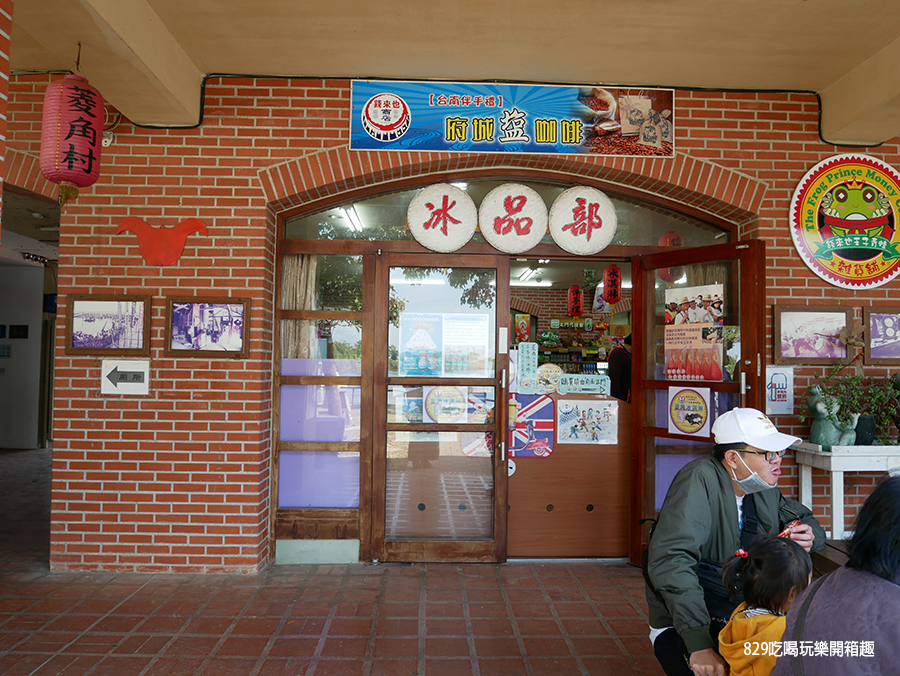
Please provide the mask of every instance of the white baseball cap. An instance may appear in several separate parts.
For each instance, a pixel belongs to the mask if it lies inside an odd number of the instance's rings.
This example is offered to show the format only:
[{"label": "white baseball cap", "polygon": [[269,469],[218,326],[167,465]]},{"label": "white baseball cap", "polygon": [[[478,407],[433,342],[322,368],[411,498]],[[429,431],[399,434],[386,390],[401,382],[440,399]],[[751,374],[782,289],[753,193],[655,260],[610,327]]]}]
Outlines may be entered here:
[{"label": "white baseball cap", "polygon": [[751,408],[735,408],[717,417],[712,427],[712,433],[717,444],[743,443],[764,451],[777,451],[785,449],[800,441],[799,437],[780,433],[768,417],[759,410]]}]

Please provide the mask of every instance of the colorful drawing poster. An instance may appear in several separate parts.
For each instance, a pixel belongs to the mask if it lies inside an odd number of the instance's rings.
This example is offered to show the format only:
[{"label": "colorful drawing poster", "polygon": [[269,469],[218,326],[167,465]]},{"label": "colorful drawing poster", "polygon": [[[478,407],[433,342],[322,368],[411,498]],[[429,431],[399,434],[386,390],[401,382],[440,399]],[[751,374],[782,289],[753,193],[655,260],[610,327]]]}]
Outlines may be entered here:
[{"label": "colorful drawing poster", "polygon": [[614,445],[618,443],[618,400],[559,400],[557,410],[558,430],[557,443],[568,444]]},{"label": "colorful drawing poster", "polygon": [[710,388],[668,387],[668,431],[672,433],[696,436],[709,436],[710,422]]},{"label": "colorful drawing poster", "polygon": [[400,318],[399,336],[400,350],[399,372],[401,376],[441,376],[443,345],[443,315],[427,313],[401,313]]},{"label": "colorful drawing poster", "polygon": [[723,335],[724,327],[711,325],[674,325],[665,327],[665,368],[664,375],[667,380],[690,380],[723,381]]},{"label": "colorful drawing poster", "polygon": [[493,375],[492,345],[490,327],[490,316],[485,314],[444,314],[443,319],[443,375],[448,376]]},{"label": "colorful drawing poster", "polygon": [[552,454],[555,431],[554,402],[551,397],[544,395],[517,394],[510,396],[510,419],[515,421],[509,440],[509,457],[546,457]]},{"label": "colorful drawing poster", "polygon": [[466,389],[452,386],[423,387],[425,393],[424,398],[424,422],[446,424],[463,424],[467,422],[467,415],[468,405]]},{"label": "colorful drawing poster", "polygon": [[792,366],[766,366],[766,414],[771,415],[792,415],[794,411],[794,375]]}]

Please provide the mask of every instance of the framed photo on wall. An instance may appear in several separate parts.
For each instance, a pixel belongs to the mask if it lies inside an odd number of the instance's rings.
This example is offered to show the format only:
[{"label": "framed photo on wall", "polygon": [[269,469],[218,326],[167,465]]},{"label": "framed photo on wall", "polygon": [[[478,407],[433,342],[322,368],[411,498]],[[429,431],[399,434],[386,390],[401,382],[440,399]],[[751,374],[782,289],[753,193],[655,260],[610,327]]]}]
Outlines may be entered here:
[{"label": "framed photo on wall", "polygon": [[148,356],[150,352],[150,323],[151,297],[135,295],[69,295],[67,300],[65,353],[73,355],[132,356]]},{"label": "framed photo on wall", "polygon": [[864,312],[865,345],[864,354],[866,363],[873,364],[900,364],[900,307],[885,307],[873,308],[865,307]]},{"label": "framed photo on wall", "polygon": [[852,308],[821,306],[799,306],[778,305],[774,307],[774,364],[804,364],[815,365],[836,364],[847,357],[847,347],[838,336],[843,328],[852,324]]},{"label": "framed photo on wall", "polygon": [[250,300],[245,298],[168,298],[166,310],[165,355],[187,357],[199,356],[212,357],[246,358],[249,350],[248,326]]}]

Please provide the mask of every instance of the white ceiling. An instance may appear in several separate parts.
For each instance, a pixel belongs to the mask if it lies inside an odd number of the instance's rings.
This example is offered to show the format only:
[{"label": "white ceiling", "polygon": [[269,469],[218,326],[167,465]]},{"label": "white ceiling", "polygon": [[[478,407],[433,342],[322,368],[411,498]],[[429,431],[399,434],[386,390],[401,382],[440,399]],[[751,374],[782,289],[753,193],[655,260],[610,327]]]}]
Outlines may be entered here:
[{"label": "white ceiling", "polygon": [[829,142],[872,146],[900,134],[900,3],[890,0],[563,0],[551,3],[544,0],[398,0],[388,3],[355,0],[15,0],[10,60],[12,71],[72,70],[82,41],[81,70],[112,105],[135,123],[164,126],[195,125],[201,117],[201,84],[207,74],[244,74],[316,77],[483,80],[817,92],[822,100],[822,137]]}]

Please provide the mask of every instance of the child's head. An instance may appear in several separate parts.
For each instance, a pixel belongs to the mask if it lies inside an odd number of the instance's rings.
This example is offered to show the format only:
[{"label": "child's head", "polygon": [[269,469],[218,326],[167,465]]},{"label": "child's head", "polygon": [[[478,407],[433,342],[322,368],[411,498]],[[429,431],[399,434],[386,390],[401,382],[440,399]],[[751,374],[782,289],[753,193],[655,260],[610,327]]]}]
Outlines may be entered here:
[{"label": "child's head", "polygon": [[811,557],[800,545],[788,538],[757,534],[746,551],[741,549],[723,565],[722,576],[726,587],[733,596],[740,585],[745,600],[749,606],[764,608],[773,612],[786,613],[794,599],[808,586],[812,571]]}]

